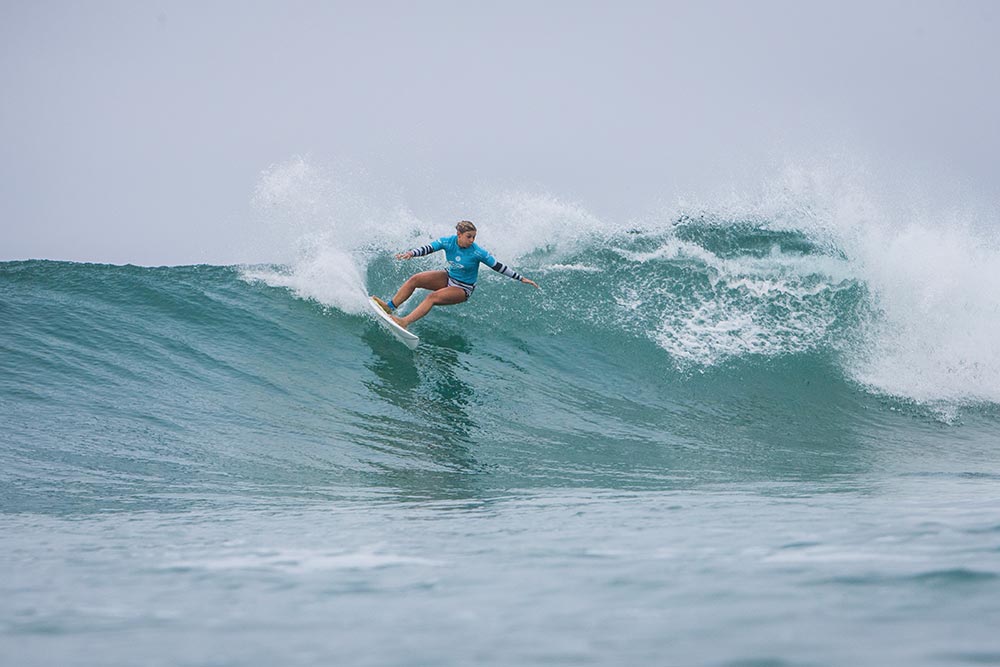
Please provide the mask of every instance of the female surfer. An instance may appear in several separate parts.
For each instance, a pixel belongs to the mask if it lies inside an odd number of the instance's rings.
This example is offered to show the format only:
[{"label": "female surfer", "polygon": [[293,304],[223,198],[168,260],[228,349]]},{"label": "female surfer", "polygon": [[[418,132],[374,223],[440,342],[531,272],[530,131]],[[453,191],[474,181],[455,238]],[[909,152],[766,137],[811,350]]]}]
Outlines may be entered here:
[{"label": "female surfer", "polygon": [[[449,265],[447,271],[442,270],[421,272],[408,279],[388,302],[375,297],[375,301],[388,313],[396,323],[405,328],[426,315],[434,305],[450,305],[464,302],[472,295],[478,275],[479,264],[482,263],[502,274],[538,288],[535,282],[519,274],[497,260],[486,250],[475,243],[477,229],[471,221],[461,221],[456,226],[457,235],[442,237],[427,245],[397,254],[395,259],[402,260],[426,255],[444,249]],[[418,306],[405,317],[397,317],[393,312],[410,297],[416,288],[432,290]]]}]

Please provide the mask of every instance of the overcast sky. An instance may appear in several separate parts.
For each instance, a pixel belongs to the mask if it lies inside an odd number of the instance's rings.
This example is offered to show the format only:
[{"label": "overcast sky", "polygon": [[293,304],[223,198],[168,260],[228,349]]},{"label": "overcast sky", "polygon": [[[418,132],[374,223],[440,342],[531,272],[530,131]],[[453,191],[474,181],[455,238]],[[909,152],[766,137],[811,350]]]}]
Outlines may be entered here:
[{"label": "overcast sky", "polygon": [[939,168],[989,199],[996,197],[1000,146],[1000,2],[838,1],[639,2],[483,1],[228,2],[0,0],[0,259],[41,258],[140,263],[229,262],[267,258],[236,256],[234,240],[251,215],[251,200],[262,171],[301,154],[320,163],[347,161],[398,191],[418,216],[465,217],[440,205],[482,184],[538,190],[580,204],[598,216],[626,217],[688,188],[709,186],[786,153],[801,157],[843,146],[884,163]]}]

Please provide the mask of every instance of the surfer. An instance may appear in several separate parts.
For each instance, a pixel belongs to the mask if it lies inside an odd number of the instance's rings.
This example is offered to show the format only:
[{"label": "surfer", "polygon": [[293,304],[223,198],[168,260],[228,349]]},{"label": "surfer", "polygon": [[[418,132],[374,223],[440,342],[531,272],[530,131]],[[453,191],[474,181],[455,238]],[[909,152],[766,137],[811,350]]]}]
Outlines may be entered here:
[{"label": "surfer", "polygon": [[[434,305],[451,305],[464,302],[473,294],[480,262],[506,276],[538,288],[537,284],[496,260],[489,252],[475,243],[477,229],[471,221],[462,221],[456,224],[457,234],[440,238],[427,245],[397,254],[396,259],[403,260],[426,255],[444,249],[449,265],[448,270],[426,271],[414,275],[405,282],[388,302],[375,297],[375,301],[404,329],[427,314]],[[395,312],[413,293],[416,287],[432,291],[407,317],[398,317]]]}]

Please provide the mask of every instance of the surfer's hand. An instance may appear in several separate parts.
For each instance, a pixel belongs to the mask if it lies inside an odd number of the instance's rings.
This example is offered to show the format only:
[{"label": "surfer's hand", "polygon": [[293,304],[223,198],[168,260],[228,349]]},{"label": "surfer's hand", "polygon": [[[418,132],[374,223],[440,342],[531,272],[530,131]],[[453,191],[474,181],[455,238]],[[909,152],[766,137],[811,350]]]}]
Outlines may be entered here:
[{"label": "surfer's hand", "polygon": [[540,288],[537,283],[527,278],[522,277],[521,282],[524,283],[529,284],[533,286],[537,289],[541,289]]},{"label": "surfer's hand", "polygon": [[413,253],[409,251],[405,252],[396,254],[395,257],[398,261],[399,260],[409,259],[413,257]]}]

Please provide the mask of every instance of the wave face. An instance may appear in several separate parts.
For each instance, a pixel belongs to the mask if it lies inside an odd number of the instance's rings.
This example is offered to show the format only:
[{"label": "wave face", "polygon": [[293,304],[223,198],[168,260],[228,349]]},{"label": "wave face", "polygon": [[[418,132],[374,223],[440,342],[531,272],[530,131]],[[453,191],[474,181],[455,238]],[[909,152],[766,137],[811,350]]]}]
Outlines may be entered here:
[{"label": "wave face", "polygon": [[[752,216],[739,220],[704,214],[682,216],[659,228],[607,229],[581,223],[572,236],[499,239],[503,254],[544,286],[541,293],[484,270],[479,290],[467,305],[438,309],[416,326],[423,345],[413,354],[387,336],[363,312],[364,293],[390,294],[414,270],[437,267],[434,256],[406,263],[390,260],[390,247],[335,247],[283,266],[142,268],[32,261],[0,264],[3,357],[0,390],[7,415],[7,475],[34,480],[6,486],[8,504],[39,508],[55,501],[47,492],[68,475],[80,480],[80,499],[123,504],[219,487],[234,491],[304,494],[408,484],[415,495],[448,488],[441,478],[504,488],[553,484],[640,488],[854,472],[868,464],[859,443],[879,441],[881,448],[916,448],[943,424],[972,434],[994,430],[1000,393],[1000,363],[996,349],[999,290],[987,289],[997,278],[993,254],[967,251],[960,236],[925,238],[915,231],[880,241],[881,262],[875,263],[820,234]],[[453,473],[470,470],[489,473],[471,478]]]}]

